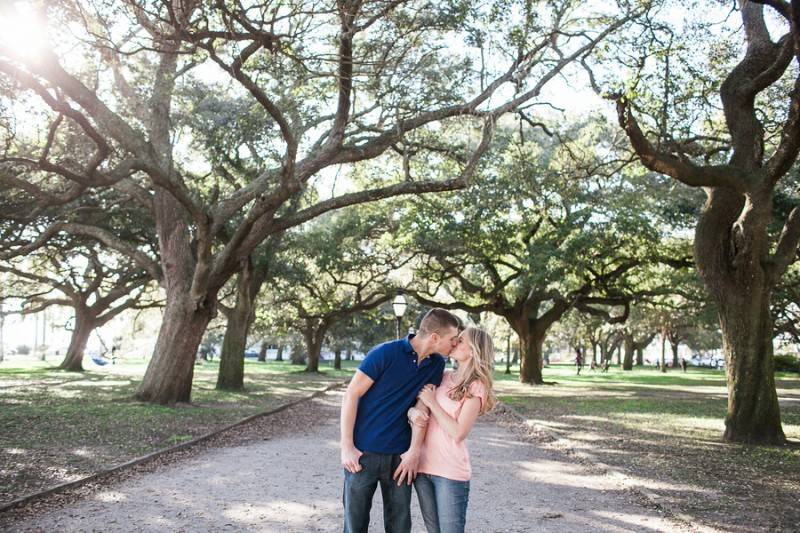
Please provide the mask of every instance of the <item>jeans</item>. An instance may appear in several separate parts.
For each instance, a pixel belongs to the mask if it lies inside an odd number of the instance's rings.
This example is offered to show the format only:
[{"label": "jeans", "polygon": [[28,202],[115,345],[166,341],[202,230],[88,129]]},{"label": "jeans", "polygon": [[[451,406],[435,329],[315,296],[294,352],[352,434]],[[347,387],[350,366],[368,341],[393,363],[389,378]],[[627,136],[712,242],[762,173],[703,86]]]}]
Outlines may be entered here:
[{"label": "jeans", "polygon": [[414,483],[423,517],[428,533],[463,533],[465,528],[470,482],[453,480],[438,476],[420,473]]},{"label": "jeans", "polygon": [[384,509],[384,528],[387,533],[410,533],[411,529],[410,505],[411,499],[411,488],[406,482],[400,486],[391,478],[401,461],[400,455],[387,455],[364,452],[359,461],[363,470],[353,474],[345,470],[343,500],[345,520],[344,525],[344,533],[367,533],[369,525],[372,501],[377,485],[380,484]]}]

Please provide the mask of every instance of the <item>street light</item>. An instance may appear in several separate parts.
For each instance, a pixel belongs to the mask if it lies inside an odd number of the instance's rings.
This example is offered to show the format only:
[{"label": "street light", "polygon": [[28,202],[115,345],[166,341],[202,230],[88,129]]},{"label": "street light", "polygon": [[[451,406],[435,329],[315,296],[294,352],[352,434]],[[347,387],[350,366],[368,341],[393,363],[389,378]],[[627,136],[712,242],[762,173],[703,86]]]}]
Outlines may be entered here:
[{"label": "street light", "polygon": [[407,306],[407,302],[404,296],[402,291],[398,290],[397,294],[394,299],[392,303],[394,314],[396,318],[396,338],[400,339],[401,321],[406,311]]}]

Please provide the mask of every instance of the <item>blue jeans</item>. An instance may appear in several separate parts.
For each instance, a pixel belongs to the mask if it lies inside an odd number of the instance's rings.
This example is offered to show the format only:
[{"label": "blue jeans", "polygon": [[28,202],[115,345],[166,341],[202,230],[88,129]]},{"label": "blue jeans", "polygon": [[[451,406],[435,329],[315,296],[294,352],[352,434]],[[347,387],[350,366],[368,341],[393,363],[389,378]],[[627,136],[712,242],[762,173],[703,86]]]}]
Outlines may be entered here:
[{"label": "blue jeans", "polygon": [[367,533],[369,525],[372,501],[377,485],[380,484],[384,509],[384,528],[387,533],[410,533],[411,527],[410,505],[411,501],[411,488],[406,482],[400,486],[391,478],[401,461],[400,455],[387,455],[364,452],[359,460],[362,470],[354,474],[345,470],[343,498],[344,512],[344,533]]},{"label": "blue jeans", "polygon": [[463,533],[465,528],[470,482],[453,480],[438,476],[421,473],[417,477],[414,483],[423,517],[428,533]]}]

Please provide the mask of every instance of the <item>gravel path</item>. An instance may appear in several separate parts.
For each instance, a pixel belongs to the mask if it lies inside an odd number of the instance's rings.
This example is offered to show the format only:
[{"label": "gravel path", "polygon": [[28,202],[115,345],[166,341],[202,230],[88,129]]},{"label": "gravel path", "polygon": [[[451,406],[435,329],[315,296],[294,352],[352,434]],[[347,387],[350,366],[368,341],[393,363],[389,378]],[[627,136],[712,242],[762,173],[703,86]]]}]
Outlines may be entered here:
[{"label": "gravel path", "polygon": [[[341,472],[338,462],[338,409],[341,399],[340,390],[286,412],[296,421],[307,420],[296,425],[294,430],[271,437],[263,434],[237,440],[222,448],[200,449],[188,457],[102,487],[76,501],[57,506],[51,505],[5,526],[12,531],[210,531],[341,532]],[[534,445],[500,423],[495,415],[480,421],[469,438],[474,470],[467,527],[470,532],[609,531],[692,531],[644,506],[610,478],[587,467],[560,453]],[[376,491],[371,531],[382,531],[380,491]],[[414,531],[425,531],[415,498],[412,506]]]}]

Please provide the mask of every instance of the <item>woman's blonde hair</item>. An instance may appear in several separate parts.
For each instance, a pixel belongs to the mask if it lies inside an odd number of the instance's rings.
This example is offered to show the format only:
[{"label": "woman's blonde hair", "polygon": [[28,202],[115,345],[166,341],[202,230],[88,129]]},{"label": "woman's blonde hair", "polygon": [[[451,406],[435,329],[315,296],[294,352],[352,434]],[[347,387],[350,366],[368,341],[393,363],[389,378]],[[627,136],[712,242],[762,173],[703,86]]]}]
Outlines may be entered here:
[{"label": "woman's blonde hair", "polygon": [[469,326],[462,333],[462,342],[467,341],[473,358],[463,364],[468,366],[461,379],[449,392],[449,397],[456,402],[472,396],[469,391],[472,382],[479,382],[485,386],[487,394],[486,399],[482,404],[480,414],[484,414],[493,408],[496,402],[495,396],[492,385],[492,378],[494,355],[493,343],[489,334],[480,328]]}]

